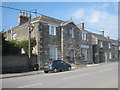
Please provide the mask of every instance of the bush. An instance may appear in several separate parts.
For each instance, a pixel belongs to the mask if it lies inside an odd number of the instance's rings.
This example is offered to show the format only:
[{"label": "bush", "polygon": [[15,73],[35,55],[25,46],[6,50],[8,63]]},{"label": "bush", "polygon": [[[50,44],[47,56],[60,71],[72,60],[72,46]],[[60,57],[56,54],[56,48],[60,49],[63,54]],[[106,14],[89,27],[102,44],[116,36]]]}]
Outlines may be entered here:
[{"label": "bush", "polygon": [[[5,55],[12,55],[10,54],[15,55],[16,55],[21,53],[21,49],[22,47],[25,51],[28,56],[28,45],[29,41],[28,40],[20,41],[13,40],[9,41],[5,41],[5,38],[3,34],[2,36],[2,54]],[[31,53],[33,48],[36,44],[36,42],[35,38],[31,38]]]},{"label": "bush", "polygon": [[11,55],[16,54],[20,54],[21,49],[17,43],[15,42],[17,41],[4,41],[2,44],[2,54],[4,55],[6,55],[11,54],[9,55],[13,54]]},{"label": "bush", "polygon": [[[19,42],[19,46],[21,49],[22,47],[28,56],[29,49],[28,51],[29,44],[29,41],[28,40],[24,40],[24,41]],[[31,41],[30,45],[31,47],[30,46],[31,50],[30,49],[31,53],[32,54],[33,47],[36,45],[36,41],[35,38],[31,38],[30,42]]]}]

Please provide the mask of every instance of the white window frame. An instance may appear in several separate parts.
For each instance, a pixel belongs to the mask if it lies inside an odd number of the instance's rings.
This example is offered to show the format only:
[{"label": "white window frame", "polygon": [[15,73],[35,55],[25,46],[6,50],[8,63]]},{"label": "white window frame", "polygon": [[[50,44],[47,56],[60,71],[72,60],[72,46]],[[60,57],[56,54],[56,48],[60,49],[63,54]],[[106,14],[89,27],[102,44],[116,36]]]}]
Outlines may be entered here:
[{"label": "white window frame", "polygon": [[108,44],[109,48],[111,48],[111,44],[110,43]]},{"label": "white window frame", "polygon": [[83,49],[82,51],[82,55],[84,55],[84,59],[81,60],[83,61],[88,61],[88,53],[87,49]]},{"label": "white window frame", "polygon": [[[56,36],[56,26],[52,25],[49,25],[49,35],[53,35]],[[52,28],[53,28],[53,29],[52,30]]]},{"label": "white window frame", "polygon": [[57,60],[58,58],[58,49],[55,47],[50,47],[49,50],[49,58],[53,60]]},{"label": "white window frame", "polygon": [[119,45],[118,50],[120,50],[120,46]]},{"label": "white window frame", "polygon": [[106,51],[105,53],[105,58],[106,62],[108,58],[108,55]]},{"label": "white window frame", "polygon": [[74,30],[71,26],[70,29],[70,38],[74,38]]},{"label": "white window frame", "polygon": [[109,59],[112,59],[112,55],[110,51],[109,55]]},{"label": "white window frame", "polygon": [[115,58],[119,58],[118,57],[115,53]]},{"label": "white window frame", "polygon": [[82,32],[82,40],[87,40],[87,34],[84,32]]},{"label": "white window frame", "polygon": [[103,48],[103,43],[104,42],[100,41],[100,47]]},{"label": "white window frame", "polygon": [[117,47],[115,47],[115,52],[117,49]]}]

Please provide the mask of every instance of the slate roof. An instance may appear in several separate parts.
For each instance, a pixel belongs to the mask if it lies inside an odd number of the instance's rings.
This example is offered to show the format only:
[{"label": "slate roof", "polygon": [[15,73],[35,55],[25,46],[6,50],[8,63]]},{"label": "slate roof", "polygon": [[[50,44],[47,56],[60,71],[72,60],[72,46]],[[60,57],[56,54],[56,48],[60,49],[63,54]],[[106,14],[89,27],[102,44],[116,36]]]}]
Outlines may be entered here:
[{"label": "slate roof", "polygon": [[53,18],[48,16],[42,15],[39,16],[34,18],[33,17],[31,21],[40,20],[40,21],[53,22],[54,20],[54,23],[61,24],[62,22],[66,22],[65,21]]},{"label": "slate roof", "polygon": [[[40,16],[38,16],[31,19],[31,22],[36,21],[36,20],[44,21],[49,23],[49,22],[52,22],[57,24],[60,25],[61,23],[66,23],[66,22],[69,22],[69,20],[68,21],[63,21],[63,20],[56,19],[51,17],[53,17],[45,16],[45,15],[40,15]],[[8,30],[7,31],[11,30],[11,29],[15,29],[16,28],[22,27],[25,26],[29,24],[29,22],[27,22],[21,25],[16,26]],[[5,32],[6,32],[6,31]]]},{"label": "slate roof", "polygon": [[110,39],[111,43],[114,45],[118,45],[118,40],[116,40]]},{"label": "slate roof", "polygon": [[110,40],[105,37],[99,34],[91,33],[93,36],[100,40],[108,41]]}]

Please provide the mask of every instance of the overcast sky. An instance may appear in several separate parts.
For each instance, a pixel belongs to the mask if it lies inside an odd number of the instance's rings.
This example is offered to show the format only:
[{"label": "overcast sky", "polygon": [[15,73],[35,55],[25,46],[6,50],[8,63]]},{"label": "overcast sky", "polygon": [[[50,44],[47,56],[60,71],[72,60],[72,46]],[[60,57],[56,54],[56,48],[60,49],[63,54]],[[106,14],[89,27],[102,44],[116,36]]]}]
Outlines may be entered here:
[{"label": "overcast sky", "polygon": [[[110,38],[117,39],[118,37],[118,3],[116,2],[25,2],[27,3],[23,2],[3,2],[2,4],[3,6],[7,6],[20,9],[23,10],[32,10],[37,9],[39,13],[55,18],[59,19],[64,20],[64,21],[69,19],[72,18],[75,23],[80,23],[81,19],[85,24],[85,28],[92,32],[97,33],[99,33],[99,31],[102,27],[105,31],[105,35],[108,36],[112,37]],[[6,30],[10,28],[18,25],[18,21],[19,11],[15,10],[14,10],[3,8],[2,11],[2,28]],[[35,14],[32,14],[33,17],[35,17]]]}]

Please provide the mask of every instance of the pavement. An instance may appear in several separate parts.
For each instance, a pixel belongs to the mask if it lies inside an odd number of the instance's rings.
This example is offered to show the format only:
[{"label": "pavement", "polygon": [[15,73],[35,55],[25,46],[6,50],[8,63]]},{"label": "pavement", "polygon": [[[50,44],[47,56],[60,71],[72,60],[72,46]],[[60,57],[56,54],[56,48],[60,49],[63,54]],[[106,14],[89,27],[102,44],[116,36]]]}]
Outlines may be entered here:
[{"label": "pavement", "polygon": [[[44,71],[42,70],[38,70],[40,71],[32,71],[28,72],[16,73],[4,74],[0,74],[0,79],[4,79],[8,78],[19,77],[31,75],[40,74],[44,73]],[[72,65],[72,70],[75,69],[79,68],[78,67],[74,65],[73,67]]]},{"label": "pavement", "polygon": [[92,65],[88,65],[88,67],[84,68],[84,67],[76,69],[72,69],[71,71],[68,71],[56,73],[46,73],[31,75],[27,75],[23,77],[19,77],[9,78],[2,79],[2,88],[118,88],[118,63],[116,62],[112,63],[102,64],[95,66],[97,65],[90,66]]},{"label": "pavement", "polygon": [[[33,71],[20,73],[16,73],[4,74],[0,74],[0,79],[11,78],[15,77],[19,77],[31,75],[40,74],[44,73],[44,71],[42,70],[38,70],[40,71]],[[92,67],[105,64],[107,63],[101,63],[99,64],[94,64],[82,65],[76,66],[78,65],[72,64],[71,67],[72,65],[72,70],[80,68]]]}]

